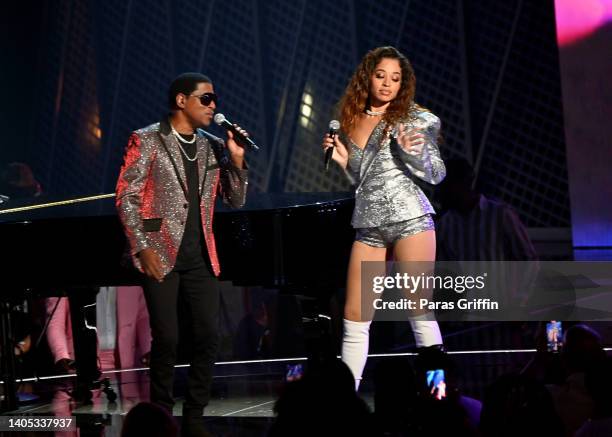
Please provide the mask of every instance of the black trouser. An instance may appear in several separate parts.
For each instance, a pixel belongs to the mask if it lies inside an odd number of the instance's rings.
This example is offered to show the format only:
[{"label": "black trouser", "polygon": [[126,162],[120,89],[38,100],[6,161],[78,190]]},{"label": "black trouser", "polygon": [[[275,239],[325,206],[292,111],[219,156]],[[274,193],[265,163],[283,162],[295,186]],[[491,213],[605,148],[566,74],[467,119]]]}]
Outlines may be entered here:
[{"label": "black trouser", "polygon": [[187,332],[191,338],[192,349],[191,360],[188,375],[187,392],[183,410],[183,416],[202,416],[204,408],[209,401],[213,367],[218,345],[218,328],[219,294],[217,279],[211,275],[205,265],[200,268],[183,271],[173,271],[167,275],[161,283],[148,277],[144,279],[143,287],[149,313],[152,336],[150,371],[151,401],[171,411],[174,403],[173,394],[173,386],[174,366],[176,362],[179,326],[177,313],[179,298],[184,304],[189,327]]}]

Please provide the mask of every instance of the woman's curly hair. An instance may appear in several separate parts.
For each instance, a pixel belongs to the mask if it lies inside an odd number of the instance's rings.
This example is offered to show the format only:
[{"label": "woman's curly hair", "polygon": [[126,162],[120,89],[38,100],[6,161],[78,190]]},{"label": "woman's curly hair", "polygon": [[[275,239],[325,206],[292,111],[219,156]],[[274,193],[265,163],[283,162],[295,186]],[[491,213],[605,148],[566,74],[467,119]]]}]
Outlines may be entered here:
[{"label": "woman's curly hair", "polygon": [[401,79],[400,88],[396,97],[389,105],[383,117],[388,127],[404,119],[417,108],[414,102],[416,79],[412,66],[407,58],[395,48],[390,46],[374,48],[366,54],[354,73],[338,105],[339,117],[343,132],[348,133],[364,110],[370,106],[369,98],[370,92],[370,79],[381,60],[385,58],[398,59],[401,70]]}]

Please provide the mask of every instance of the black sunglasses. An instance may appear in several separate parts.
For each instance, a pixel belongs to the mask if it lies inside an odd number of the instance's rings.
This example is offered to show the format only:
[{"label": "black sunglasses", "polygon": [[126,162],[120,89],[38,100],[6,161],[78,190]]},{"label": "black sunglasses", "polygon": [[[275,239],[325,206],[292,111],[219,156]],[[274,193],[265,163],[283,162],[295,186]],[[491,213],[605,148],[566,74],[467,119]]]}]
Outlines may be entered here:
[{"label": "black sunglasses", "polygon": [[191,96],[199,98],[202,105],[207,106],[209,106],[212,102],[216,102],[214,103],[217,104],[217,95],[214,93],[205,93],[201,95],[189,95]]}]

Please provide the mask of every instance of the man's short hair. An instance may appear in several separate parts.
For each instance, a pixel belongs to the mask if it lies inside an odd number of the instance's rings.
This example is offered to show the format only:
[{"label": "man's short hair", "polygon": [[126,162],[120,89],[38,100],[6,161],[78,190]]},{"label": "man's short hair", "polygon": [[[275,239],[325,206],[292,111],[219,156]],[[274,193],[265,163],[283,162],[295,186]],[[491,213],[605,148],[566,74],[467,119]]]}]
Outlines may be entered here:
[{"label": "man's short hair", "polygon": [[203,74],[195,72],[189,72],[185,73],[182,73],[173,80],[169,88],[168,95],[168,104],[170,109],[177,109],[176,102],[176,96],[180,93],[186,95],[188,95],[195,91],[199,83],[212,83],[211,79],[207,76]]}]

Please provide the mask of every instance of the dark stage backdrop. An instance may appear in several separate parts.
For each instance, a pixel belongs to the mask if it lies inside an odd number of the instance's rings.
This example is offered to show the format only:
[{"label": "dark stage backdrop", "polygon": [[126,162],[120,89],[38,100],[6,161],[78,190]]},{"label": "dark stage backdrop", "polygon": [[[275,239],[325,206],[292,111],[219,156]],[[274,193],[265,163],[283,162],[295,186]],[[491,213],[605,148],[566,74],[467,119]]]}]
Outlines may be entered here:
[{"label": "dark stage backdrop", "polygon": [[19,160],[29,163],[48,194],[64,196],[112,192],[129,132],[159,120],[165,113],[165,91],[172,78],[182,71],[201,71],[211,76],[221,100],[218,110],[247,128],[263,149],[249,157],[252,170],[251,189],[255,192],[337,191],[349,188],[338,170],[323,174],[319,144],[334,107],[358,61],[369,48],[389,44],[396,46],[410,57],[417,72],[417,100],[442,117],[445,139],[442,150],[444,157],[463,156],[476,165],[479,184],[487,194],[503,199],[518,210],[523,220],[531,227],[569,227],[570,220],[558,57],[556,45],[553,1],[352,0],[328,1],[103,0],[97,1],[50,0],[39,2],[25,2],[4,16],[14,31],[3,39],[2,47],[22,47],[13,51],[7,67],[13,76],[1,85],[24,100],[16,113],[5,103],[3,129],[12,133],[2,137],[2,162]]}]

